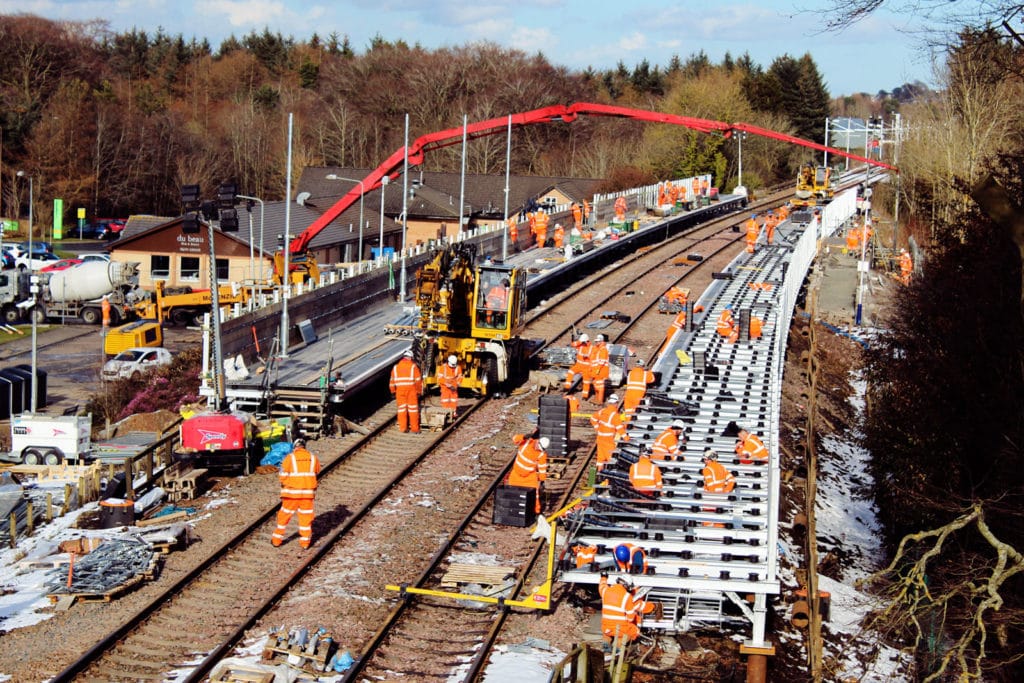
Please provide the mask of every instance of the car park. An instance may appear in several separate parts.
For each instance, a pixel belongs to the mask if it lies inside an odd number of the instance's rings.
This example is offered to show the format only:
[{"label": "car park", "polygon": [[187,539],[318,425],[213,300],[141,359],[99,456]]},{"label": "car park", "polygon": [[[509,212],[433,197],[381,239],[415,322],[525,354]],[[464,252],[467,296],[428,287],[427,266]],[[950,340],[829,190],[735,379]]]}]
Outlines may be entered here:
[{"label": "car park", "polygon": [[102,380],[111,381],[123,378],[139,379],[145,372],[170,363],[173,359],[172,355],[167,349],[160,347],[134,347],[122,351],[104,365],[102,371]]},{"label": "car park", "polygon": [[80,227],[72,227],[64,232],[65,237],[76,239],[108,239],[111,231],[108,225],[99,223],[88,223]]},{"label": "car park", "polygon": [[16,264],[15,261],[16,258],[11,247],[5,245],[0,254],[0,259],[2,259],[2,268],[14,268]]},{"label": "car park", "polygon": [[43,253],[35,253],[31,258],[26,254],[17,257],[15,260],[16,267],[21,270],[39,271],[62,260],[61,258],[50,252]]}]

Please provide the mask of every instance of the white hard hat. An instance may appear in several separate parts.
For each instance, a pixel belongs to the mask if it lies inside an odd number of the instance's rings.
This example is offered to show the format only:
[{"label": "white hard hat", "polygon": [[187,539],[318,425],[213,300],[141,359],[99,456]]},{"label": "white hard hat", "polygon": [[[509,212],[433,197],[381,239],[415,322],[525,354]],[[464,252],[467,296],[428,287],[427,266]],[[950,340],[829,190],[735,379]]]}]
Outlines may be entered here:
[{"label": "white hard hat", "polygon": [[456,356],[454,355],[449,355],[447,359],[447,362],[449,366],[455,367],[457,364],[458,360]]},{"label": "white hard hat", "polygon": [[684,429],[685,427],[685,423],[681,420],[677,419],[672,422],[671,427],[674,428]]},{"label": "white hard hat", "polygon": [[703,459],[716,460],[716,462],[718,458],[718,454],[714,450],[710,449],[706,449],[703,454]]},{"label": "white hard hat", "polygon": [[605,336],[602,334],[598,334],[596,338],[596,341],[599,342],[604,342],[605,340]]},{"label": "white hard hat", "polygon": [[403,354],[404,357],[410,358],[414,358],[414,353],[412,349],[407,349]]},{"label": "white hard hat", "polygon": [[620,399],[618,395],[613,393],[612,395],[608,397],[607,402],[608,403],[616,404],[618,403]]},{"label": "white hard hat", "polygon": [[645,364],[644,360],[642,359],[637,359],[636,362],[637,366],[644,366]]},{"label": "white hard hat", "polygon": [[579,341],[584,343],[589,342],[589,336],[585,333],[580,335],[579,340]]},{"label": "white hard hat", "polygon": [[547,437],[542,437],[538,440],[540,445],[543,449],[547,449],[550,445],[550,439]]}]

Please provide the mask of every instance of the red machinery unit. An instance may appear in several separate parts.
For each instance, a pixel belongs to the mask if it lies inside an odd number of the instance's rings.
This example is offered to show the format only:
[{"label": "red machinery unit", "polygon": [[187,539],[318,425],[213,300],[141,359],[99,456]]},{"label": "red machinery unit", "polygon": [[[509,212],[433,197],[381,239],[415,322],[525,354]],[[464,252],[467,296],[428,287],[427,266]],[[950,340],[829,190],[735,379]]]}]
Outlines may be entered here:
[{"label": "red machinery unit", "polygon": [[183,421],[180,426],[180,443],[175,453],[175,460],[189,462],[195,466],[214,470],[237,469],[249,475],[257,463],[263,448],[257,442],[250,416],[242,412],[203,412]]}]

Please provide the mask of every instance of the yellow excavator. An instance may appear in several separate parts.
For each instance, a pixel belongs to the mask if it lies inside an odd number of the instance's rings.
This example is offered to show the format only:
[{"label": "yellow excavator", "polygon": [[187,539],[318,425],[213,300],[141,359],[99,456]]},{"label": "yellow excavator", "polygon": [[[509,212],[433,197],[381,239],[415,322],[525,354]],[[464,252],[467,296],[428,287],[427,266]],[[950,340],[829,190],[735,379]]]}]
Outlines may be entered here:
[{"label": "yellow excavator", "polygon": [[815,167],[810,164],[803,164],[798,174],[795,193],[791,202],[793,206],[811,207],[825,205],[832,201],[834,193],[831,177],[832,169],[826,166]]},{"label": "yellow excavator", "polygon": [[[139,318],[176,325],[202,325],[203,315],[211,311],[212,295],[210,290],[175,292],[168,293],[165,289],[163,281],[158,280],[154,283],[156,288],[151,297],[138,302],[134,306],[135,313]],[[234,284],[220,286],[218,294],[220,306],[229,306],[236,303],[246,304],[249,299],[249,291],[245,288]]]},{"label": "yellow excavator", "polygon": [[437,385],[437,370],[452,354],[458,359],[464,378],[461,386],[484,395],[492,395],[526,374],[529,355],[533,342],[521,338],[526,307],[526,271],[503,264],[476,264],[476,244],[457,243],[436,250],[431,259],[418,271],[415,298],[419,311],[414,346],[427,386]]}]

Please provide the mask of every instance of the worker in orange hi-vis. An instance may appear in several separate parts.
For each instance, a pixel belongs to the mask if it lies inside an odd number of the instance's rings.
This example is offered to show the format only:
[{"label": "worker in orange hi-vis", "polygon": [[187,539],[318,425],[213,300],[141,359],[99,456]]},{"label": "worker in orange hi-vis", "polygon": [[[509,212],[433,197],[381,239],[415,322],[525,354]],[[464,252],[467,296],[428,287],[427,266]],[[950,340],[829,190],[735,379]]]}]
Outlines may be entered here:
[{"label": "worker in orange hi-vis", "polygon": [[103,328],[109,327],[111,318],[111,306],[108,295],[103,295],[101,302],[102,324]]},{"label": "worker in orange hi-vis", "polygon": [[291,518],[297,513],[299,529],[299,543],[302,548],[309,548],[312,540],[312,526],[314,519],[314,505],[317,477],[321,469],[320,461],[306,448],[304,439],[299,438],[294,441],[292,452],[283,459],[279,475],[281,486],[281,506],[277,514],[277,524],[271,540],[273,546],[278,547],[282,544]]},{"label": "worker in orange hi-vis", "polygon": [[657,436],[652,446],[652,457],[657,460],[668,461],[684,461],[683,452],[687,439],[684,433],[685,425],[681,419],[676,419]]},{"label": "worker in orange hi-vis", "polygon": [[913,272],[913,261],[911,256],[906,249],[901,249],[899,260],[900,270],[900,282],[905,285],[908,285],[911,279]]},{"label": "worker in orange hi-vis", "polygon": [[759,235],[761,227],[757,219],[758,218],[757,214],[752,214],[750,219],[745,222],[746,236],[746,251],[751,254],[755,253],[757,239]]},{"label": "worker in orange hi-vis", "polygon": [[705,197],[709,196],[710,188],[710,184],[707,178],[702,178],[700,183],[701,191],[701,195]]},{"label": "worker in orange hi-vis", "polygon": [[546,479],[547,474],[548,458],[547,449],[550,445],[550,439],[546,437],[537,438],[537,432],[530,436],[514,435],[513,441],[518,447],[516,457],[508,477],[508,486],[533,488],[536,492],[535,512],[540,513],[542,508],[541,502],[542,484]]},{"label": "worker in orange hi-vis", "polygon": [[509,245],[514,251],[518,251],[518,225],[514,218],[510,217],[507,222],[509,239]]},{"label": "worker in orange hi-vis", "polygon": [[642,359],[637,359],[636,365],[628,372],[623,404],[624,415],[627,420],[632,418],[646,393],[647,386],[655,382],[655,374],[646,368]]},{"label": "worker in orange hi-vis", "polygon": [[397,424],[401,432],[410,431],[414,433],[420,433],[419,407],[419,398],[423,390],[422,374],[414,359],[413,350],[407,349],[402,358],[392,369],[389,386],[391,393],[395,396],[397,407]]},{"label": "worker in orange hi-vis", "polygon": [[856,255],[859,250],[860,229],[854,228],[850,228],[845,235],[845,243],[847,251]]},{"label": "worker in orange hi-vis", "polygon": [[604,638],[609,642],[618,639],[631,642],[639,638],[643,614],[650,614],[656,611],[656,603],[650,602],[636,596],[636,588],[623,577],[618,577],[613,585],[608,583],[608,574],[602,571],[597,589],[602,600],[601,627]]},{"label": "worker in orange hi-vis", "polygon": [[668,202],[674,206],[680,197],[680,192],[679,187],[670,182],[668,190]]},{"label": "worker in orange hi-vis", "polygon": [[675,286],[671,286],[663,296],[667,302],[677,304],[685,308],[688,298],[688,290]]},{"label": "worker in orange hi-vis", "polygon": [[614,203],[614,210],[616,221],[621,223],[625,222],[625,218],[627,210],[627,202],[625,196],[619,196]]},{"label": "worker in orange hi-vis", "polygon": [[768,461],[769,454],[760,437],[745,428],[740,428],[738,432],[738,438],[734,447],[736,454],[740,456],[740,462],[743,464],[750,464],[754,462],[764,463]]},{"label": "worker in orange hi-vis", "polygon": [[535,221],[533,231],[536,241],[537,248],[542,248],[546,245],[548,228],[550,218],[548,214],[542,211],[535,212]]},{"label": "worker in orange hi-vis", "polygon": [[574,223],[574,228],[578,230],[581,228],[582,224],[583,217],[583,213],[582,209],[579,204],[574,202],[571,206],[571,210]]},{"label": "worker in orange hi-vis", "polygon": [[669,199],[668,194],[665,186],[669,183],[658,183],[658,195],[657,202],[658,206],[663,206],[669,203]]},{"label": "worker in orange hi-vis", "polygon": [[702,457],[704,465],[702,472],[704,480],[704,490],[710,493],[730,493],[735,487],[735,477],[725,466],[718,462],[718,455],[713,449],[706,449]]},{"label": "worker in orange hi-vis", "polygon": [[[594,348],[591,355],[590,372],[594,393],[594,401],[599,404],[603,404],[604,402],[607,381],[610,375],[610,363],[609,352],[604,335],[600,334],[595,338]],[[584,399],[589,394],[586,376],[584,376]]]},{"label": "worker in orange hi-vis", "polygon": [[730,337],[738,326],[734,317],[732,307],[727,305],[721,313],[716,324],[716,333],[723,337]]},{"label": "worker in orange hi-vis", "polygon": [[789,203],[780,207],[776,210],[779,217],[780,223],[784,221],[788,218],[790,210]]},{"label": "worker in orange hi-vis", "polygon": [[700,180],[697,176],[692,179],[691,188],[694,201],[699,197],[700,185]]},{"label": "worker in orange hi-vis", "polygon": [[774,212],[769,211],[766,217],[765,221],[766,243],[769,245],[773,244],[775,230],[778,223],[778,220]]},{"label": "worker in orange hi-vis", "polygon": [[458,390],[463,380],[463,372],[459,366],[457,356],[449,355],[446,362],[438,369],[437,379],[441,394],[441,402],[442,408],[450,412],[453,419],[457,417],[458,403]]},{"label": "worker in orange hi-vis", "polygon": [[565,234],[563,226],[559,223],[556,222],[553,236],[554,248],[561,249],[564,245],[564,240]]},{"label": "worker in orange hi-vis", "polygon": [[584,223],[588,223],[590,218],[591,210],[591,206],[588,200],[583,200],[583,215]]},{"label": "worker in orange hi-vis", "polygon": [[[578,339],[573,341],[571,345],[575,350],[575,360],[573,365],[569,369],[566,376],[564,386],[565,391],[571,391],[575,379],[575,375],[580,374],[585,383],[589,373],[590,359],[593,349],[588,335],[584,333]],[[590,386],[587,384],[585,398],[589,393]]]},{"label": "worker in orange hi-vis", "polygon": [[644,449],[640,452],[637,462],[633,463],[629,470],[629,476],[630,482],[634,489],[641,493],[653,496],[659,496],[663,487],[663,481],[660,468],[652,461],[650,452]]},{"label": "worker in orange hi-vis", "polygon": [[599,410],[591,415],[590,420],[592,426],[596,431],[596,462],[598,471],[603,470],[605,464],[609,462],[619,441],[628,440],[626,432],[625,421],[618,407],[619,398],[616,394],[612,394],[605,405]]}]

